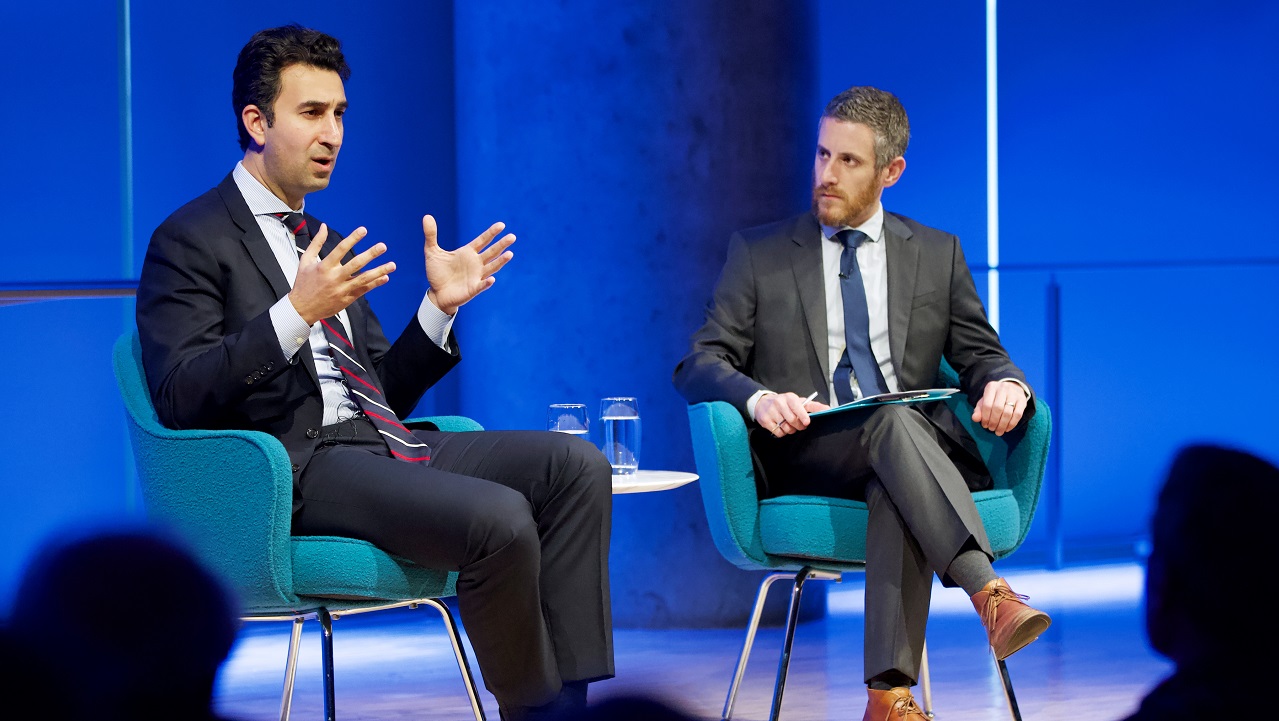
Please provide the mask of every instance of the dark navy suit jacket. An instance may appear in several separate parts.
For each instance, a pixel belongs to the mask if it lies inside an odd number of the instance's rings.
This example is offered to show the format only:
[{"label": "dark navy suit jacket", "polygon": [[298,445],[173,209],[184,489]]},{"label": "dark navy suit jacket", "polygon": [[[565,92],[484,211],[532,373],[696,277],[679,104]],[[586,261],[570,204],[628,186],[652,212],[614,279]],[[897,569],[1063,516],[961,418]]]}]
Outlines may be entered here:
[{"label": "dark navy suit jacket", "polygon": [[[154,231],[145,258],[138,287],[136,316],[148,384],[161,422],[172,428],[263,430],[281,440],[292,462],[295,482],[316,447],[323,416],[323,400],[308,344],[291,359],[284,357],[268,310],[290,291],[289,283],[230,174],[219,185],[174,212]],[[450,337],[451,354],[441,349],[427,337],[414,316],[394,344],[389,342],[365,298],[346,308],[359,361],[374,373],[392,409],[403,419],[410,414],[424,393],[460,360],[456,340]],[[323,253],[329,253],[341,238],[331,231]],[[308,216],[309,227],[319,227],[319,221]]]}]

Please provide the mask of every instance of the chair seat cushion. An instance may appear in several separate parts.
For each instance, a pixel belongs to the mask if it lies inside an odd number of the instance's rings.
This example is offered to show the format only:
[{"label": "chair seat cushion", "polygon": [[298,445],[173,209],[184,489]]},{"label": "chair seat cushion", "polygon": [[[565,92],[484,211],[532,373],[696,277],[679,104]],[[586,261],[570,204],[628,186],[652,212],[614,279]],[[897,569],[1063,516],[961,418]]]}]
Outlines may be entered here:
[{"label": "chair seat cushion", "polygon": [[[293,536],[291,540],[294,590],[297,595],[354,601],[383,600],[393,601],[450,596],[455,594],[456,573],[419,567],[406,560],[395,558],[368,542],[349,538],[325,536]],[[331,608],[339,608],[342,604],[325,603]]]},{"label": "chair seat cushion", "polygon": [[[864,502],[819,496],[794,495],[762,500],[759,505],[759,520],[761,541],[764,552],[772,555],[847,563],[864,561],[866,557],[866,536],[868,509]],[[1020,526],[1020,515],[1016,500],[1009,489],[975,492],[973,497],[984,524],[992,549],[997,556],[1015,547]]]}]

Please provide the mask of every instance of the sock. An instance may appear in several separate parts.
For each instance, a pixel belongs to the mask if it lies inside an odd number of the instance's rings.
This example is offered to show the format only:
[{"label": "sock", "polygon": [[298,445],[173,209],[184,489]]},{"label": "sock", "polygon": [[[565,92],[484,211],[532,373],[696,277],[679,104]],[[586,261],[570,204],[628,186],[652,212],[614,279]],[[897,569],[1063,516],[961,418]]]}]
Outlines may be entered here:
[{"label": "sock", "polygon": [[988,558],[985,553],[977,549],[971,549],[960,552],[946,569],[946,574],[970,596],[980,591],[991,581],[998,577],[995,573]]},{"label": "sock", "polygon": [[910,687],[915,685],[915,681],[896,669],[890,669],[871,678],[867,683],[870,689],[885,691],[895,687]]}]

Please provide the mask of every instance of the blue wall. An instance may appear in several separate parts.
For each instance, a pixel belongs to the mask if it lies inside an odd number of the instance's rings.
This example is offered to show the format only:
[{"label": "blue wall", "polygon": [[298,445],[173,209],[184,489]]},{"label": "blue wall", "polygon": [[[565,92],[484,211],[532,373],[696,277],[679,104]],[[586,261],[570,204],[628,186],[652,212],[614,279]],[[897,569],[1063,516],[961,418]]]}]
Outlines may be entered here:
[{"label": "blue wall", "polygon": [[[572,123],[496,97],[478,105],[514,47],[530,83],[555,84],[576,64],[603,61],[587,52],[592,13],[551,15],[552,27],[514,24],[481,43],[472,4],[437,2],[340,3],[331,0],[261,3],[54,2],[6,4],[0,14],[0,63],[11,71],[0,202],[11,231],[0,286],[49,281],[87,284],[135,277],[150,230],[177,205],[216,183],[240,157],[229,100],[230,73],[238,47],[258,28],[294,20],[341,36],[353,66],[347,138],[331,191],[313,196],[308,208],[342,230],[365,224],[401,266],[392,282],[371,297],[389,329],[403,325],[423,290],[418,217],[436,214],[446,244],[473,237],[481,219],[504,217],[521,236],[511,275],[458,320],[469,363],[425,400],[421,412],[467,411],[493,427],[540,428],[545,403],[635,392],[653,408],[676,408],[665,350],[619,373],[617,352],[644,353],[642,343],[604,329],[610,324],[687,326],[695,320],[731,227],[695,234],[591,233],[562,220],[562,208],[589,214],[583,195],[670,162],[653,136],[619,131],[589,164],[551,161]],[[1002,336],[1039,390],[1056,388],[1060,503],[1043,506],[1026,554],[1048,553],[1046,519],[1059,518],[1067,558],[1130,552],[1142,535],[1155,485],[1173,448],[1191,438],[1213,438],[1279,457],[1279,444],[1260,404],[1233,391],[1262,386],[1273,376],[1279,282],[1276,116],[1279,6],[1260,0],[1114,3],[1086,0],[1074,4],[1002,3],[998,14]],[[644,40],[627,53],[625,18],[615,21],[622,41],[607,58],[633,98],[577,99],[584,126],[689,102],[787,88],[774,109],[814,119],[796,129],[792,162],[806,175],[816,117],[825,98],[851,84],[877,84],[897,92],[911,114],[914,133],[905,179],[885,196],[889,208],[959,233],[983,289],[986,254],[984,3],[917,1],[879,4],[814,2],[809,32],[814,57],[780,69],[816,73],[814,93],[797,93],[762,70],[749,80],[703,75],[682,88]],[[70,448],[27,418],[13,423],[0,460],[0,479],[11,501],[0,512],[0,609],[33,546],[65,523],[129,514],[135,499],[122,418],[108,366],[109,343],[131,323],[131,302],[104,298],[0,307],[10,335],[46,352],[9,396],[12,406],[77,432]],[[769,179],[697,174],[705,194],[674,194],[660,173],[614,202],[630,217],[683,218],[695,207],[715,208],[717,184]],[[531,366],[503,372],[512,349],[543,344],[567,327],[573,334],[575,397]],[[693,2],[663,25],[679,49],[681,25],[740,37],[721,4]],[[529,166],[516,152],[490,158],[503,123],[523,124],[521,142],[539,145],[532,180],[508,173]],[[692,469],[683,425],[647,430],[663,465]],[[551,309],[568,297],[566,316],[491,328],[506,310]],[[619,503],[620,524],[646,528],[645,516],[665,510],[649,500]],[[515,189],[542,192],[540,212],[507,217]],[[784,204],[804,205],[802,188],[789,179],[774,189]],[[670,273],[654,273],[653,253],[671,257]],[[689,169],[719,168],[694,152]],[[1049,290],[1060,290],[1060,314],[1050,314]],[[1054,328],[1060,333],[1060,357],[1048,356]],[[583,329],[598,329],[599,343],[582,343]],[[559,52],[530,51],[554,37]],[[708,116],[711,131],[733,118]],[[608,229],[609,216],[584,225]]]}]

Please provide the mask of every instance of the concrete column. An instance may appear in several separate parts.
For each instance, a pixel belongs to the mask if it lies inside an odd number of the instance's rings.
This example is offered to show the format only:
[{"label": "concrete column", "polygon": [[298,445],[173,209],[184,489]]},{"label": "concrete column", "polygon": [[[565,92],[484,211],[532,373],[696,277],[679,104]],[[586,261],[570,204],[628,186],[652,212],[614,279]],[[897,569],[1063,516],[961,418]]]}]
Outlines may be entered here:
[{"label": "concrete column", "polygon": [[[496,1],[455,3],[459,223],[452,232],[465,241],[498,219],[516,233],[515,257],[490,291],[463,309],[456,328],[465,359],[460,368],[460,410],[493,428],[544,428],[547,403],[584,402],[595,417],[601,396],[638,396],[643,422],[642,468],[693,470],[685,402],[670,385],[671,370],[686,350],[722,264],[729,234],[739,228],[784,218],[806,207],[819,100],[815,98],[811,12],[804,2],[749,3],[706,0],[579,3]],[[672,491],[616,498],[612,558],[614,618],[619,626],[701,626],[742,623],[760,576],[724,563],[711,542],[696,486]],[[823,584],[812,584],[808,592],[823,606]]]}]

